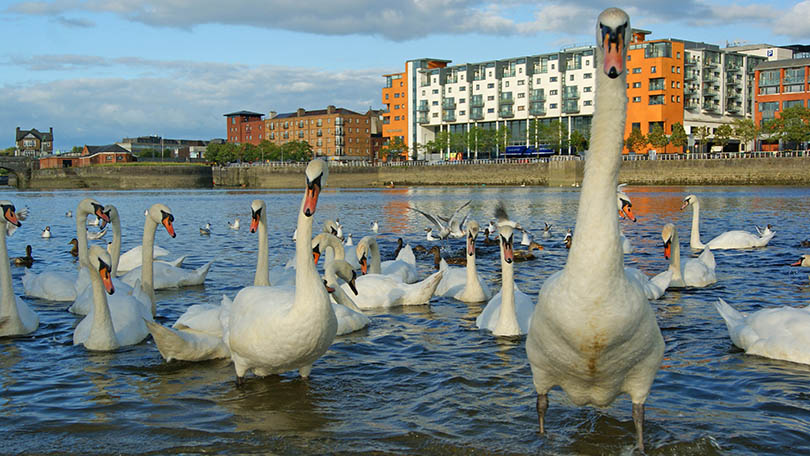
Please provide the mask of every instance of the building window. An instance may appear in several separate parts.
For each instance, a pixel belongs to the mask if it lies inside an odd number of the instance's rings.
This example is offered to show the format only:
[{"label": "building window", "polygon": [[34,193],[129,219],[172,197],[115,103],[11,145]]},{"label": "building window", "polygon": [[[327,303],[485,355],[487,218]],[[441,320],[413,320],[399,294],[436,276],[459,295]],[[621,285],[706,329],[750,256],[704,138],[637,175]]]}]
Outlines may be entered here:
[{"label": "building window", "polygon": [[433,89],[432,92],[432,94],[438,94],[439,92],[439,90],[437,89]]},{"label": "building window", "polygon": [[525,93],[518,93],[517,96],[517,98],[525,98]]},{"label": "building window", "polygon": [[559,79],[555,76],[551,77],[550,78],[550,82],[557,82],[557,79]]},{"label": "building window", "polygon": [[583,92],[588,93],[592,92],[592,87],[590,86],[585,86],[587,87],[583,87]]},{"label": "building window", "polygon": [[487,101],[494,101],[494,96],[491,95],[487,97]]},{"label": "building window", "polygon": [[665,90],[665,79],[663,78],[652,78],[650,79],[649,80],[649,90],[652,91]]},{"label": "building window", "polygon": [[633,97],[632,100],[633,103],[640,103],[641,101],[641,97],[640,97],[636,96],[638,97]]},{"label": "building window", "polygon": [[438,100],[433,100],[431,104],[433,105],[431,106],[438,106]]},{"label": "building window", "polygon": [[490,89],[494,88],[495,84],[494,86],[494,83],[488,83],[487,86],[488,89]]},{"label": "building window", "polygon": [[459,91],[463,92],[466,91],[466,86],[461,86],[459,89]]},{"label": "building window", "polygon": [[571,74],[569,77],[570,82],[571,81],[574,81],[574,74]]},{"label": "building window", "polygon": [[640,123],[638,122],[633,122],[631,125],[631,130],[641,130]]},{"label": "building window", "polygon": [[633,74],[640,74],[641,72],[641,68],[639,67],[637,68],[633,68],[632,71]]},{"label": "building window", "polygon": [[553,89],[549,91],[549,95],[552,96],[558,95],[558,90],[554,89]]},{"label": "building window", "polygon": [[583,78],[586,79],[591,79],[592,77],[592,73],[584,73]]},{"label": "building window", "polygon": [[641,88],[641,83],[640,81],[638,82],[633,82],[632,85],[633,88]]},{"label": "building window", "polygon": [[460,110],[459,113],[460,116],[464,116],[466,113],[466,111],[464,110]]},{"label": "building window", "polygon": [[518,86],[525,85],[525,80],[518,80],[517,83]]},{"label": "building window", "polygon": [[523,111],[525,110],[525,106],[521,106],[523,105],[520,106],[519,105],[517,110],[519,111]]},{"label": "building window", "polygon": [[549,106],[550,109],[557,109],[557,103],[551,103]]},{"label": "building window", "polygon": [[439,113],[436,112],[432,113],[432,117],[435,118],[439,117],[438,116],[438,114]]},{"label": "building window", "polygon": [[400,94],[399,93],[395,93],[394,96],[394,98],[399,98],[400,96]]},{"label": "building window", "polygon": [[649,105],[660,105],[664,104],[665,98],[664,100],[664,95],[651,95],[649,98]]},{"label": "building window", "polygon": [[651,66],[650,69],[650,73],[656,73],[657,71],[656,66]]},{"label": "building window", "polygon": [[494,113],[494,108],[488,108],[487,111],[487,113]]}]

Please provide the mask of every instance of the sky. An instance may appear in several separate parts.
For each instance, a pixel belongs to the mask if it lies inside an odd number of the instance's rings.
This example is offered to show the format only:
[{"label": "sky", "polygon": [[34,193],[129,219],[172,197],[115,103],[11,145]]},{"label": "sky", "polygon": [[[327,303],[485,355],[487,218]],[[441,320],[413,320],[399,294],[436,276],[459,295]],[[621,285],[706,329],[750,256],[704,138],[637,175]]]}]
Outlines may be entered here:
[{"label": "sky", "polygon": [[630,14],[631,26],[652,31],[651,39],[673,38],[724,45],[728,42],[777,44],[810,44],[810,0],[628,0],[620,3],[597,0],[532,1],[432,0],[73,0],[27,1],[0,0],[0,149],[14,145],[14,128],[47,130],[54,127],[55,149],[66,151],[74,146],[111,144],[125,137],[156,135],[177,139],[206,139],[226,137],[224,114],[238,110],[292,112],[299,108],[322,109],[329,104],[361,112],[381,106],[382,74],[403,72],[405,60],[427,57],[452,60],[453,65],[560,51],[565,46],[594,43],[594,21],[602,9],[618,5]]}]

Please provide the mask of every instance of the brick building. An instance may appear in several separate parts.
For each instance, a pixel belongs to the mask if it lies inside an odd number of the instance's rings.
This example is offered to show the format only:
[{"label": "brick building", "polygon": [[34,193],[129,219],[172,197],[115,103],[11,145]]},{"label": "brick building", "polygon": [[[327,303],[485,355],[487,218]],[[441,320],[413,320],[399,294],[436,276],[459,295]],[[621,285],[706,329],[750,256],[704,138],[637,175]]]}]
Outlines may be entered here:
[{"label": "brick building", "polygon": [[64,154],[55,156],[53,155],[40,158],[40,169],[53,168],[58,168],[81,167],[100,164],[123,163],[136,161],[131,153],[122,147],[116,144],[96,146],[85,145],[81,153],[77,154]]},{"label": "brick building", "polygon": [[263,140],[267,138],[265,134],[265,124],[262,118],[264,114],[248,111],[240,111],[224,114],[227,120],[227,134],[226,138],[227,142],[237,144],[247,143],[257,145]]},{"label": "brick building", "polygon": [[48,155],[53,152],[53,128],[51,127],[48,132],[41,132],[36,129],[26,130],[22,130],[17,126],[15,138],[16,149],[15,156],[37,156]]}]

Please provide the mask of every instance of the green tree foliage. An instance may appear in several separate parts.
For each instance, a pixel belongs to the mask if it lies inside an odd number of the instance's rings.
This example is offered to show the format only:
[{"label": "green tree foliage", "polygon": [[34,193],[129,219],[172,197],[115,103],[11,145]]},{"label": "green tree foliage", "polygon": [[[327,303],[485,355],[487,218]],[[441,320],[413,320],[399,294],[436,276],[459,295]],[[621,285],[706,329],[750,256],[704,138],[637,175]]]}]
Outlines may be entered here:
[{"label": "green tree foliage", "polygon": [[498,149],[499,154],[504,154],[506,147],[508,146],[511,139],[511,131],[505,126],[500,126],[495,132],[495,143]]},{"label": "green tree foliage", "polygon": [[695,135],[700,143],[701,150],[704,152],[708,152],[708,139],[711,133],[710,127],[705,126],[700,126],[695,129]]},{"label": "green tree foliage", "polygon": [[14,154],[16,150],[16,146],[12,146],[6,148],[1,151],[0,150],[0,154],[5,155],[14,155]]},{"label": "green tree foliage", "polygon": [[403,140],[400,137],[396,136],[392,138],[381,148],[380,153],[388,162],[403,159],[403,155],[408,149]]},{"label": "green tree foliage", "polygon": [[303,162],[311,160],[314,156],[312,147],[307,141],[290,141],[280,146],[282,159],[288,161]]},{"label": "green tree foliage", "polygon": [[725,147],[729,143],[730,139],[734,136],[734,132],[733,127],[729,124],[722,124],[716,129],[714,137],[718,145]]},{"label": "green tree foliage", "polygon": [[79,154],[83,151],[83,146],[73,146],[70,152],[72,153]]},{"label": "green tree foliage", "polygon": [[555,152],[559,154],[568,147],[568,133],[567,126],[562,122],[558,120],[555,120],[547,124],[543,124],[540,129],[540,143],[549,145]]},{"label": "green tree foliage", "polygon": [[755,148],[753,146],[747,147],[749,145],[759,137],[760,129],[752,119],[742,118],[734,120],[732,124],[734,132],[733,137],[739,139],[741,143],[746,144],[746,150],[752,151]]},{"label": "green tree foliage", "polygon": [[676,123],[672,125],[672,133],[669,138],[670,142],[674,147],[679,148],[678,152],[683,152],[683,148],[688,144],[688,137],[683,126],[680,122],[676,122]]},{"label": "green tree foliage", "polygon": [[770,134],[771,138],[780,140],[796,146],[802,143],[810,141],[810,109],[799,106],[794,106],[781,111],[778,118],[774,118],[765,125],[766,132]]},{"label": "green tree foliage", "polygon": [[630,151],[636,153],[640,151],[648,142],[645,136],[640,129],[634,128],[629,135],[625,140],[625,147]]},{"label": "green tree foliage", "polygon": [[665,133],[664,129],[659,125],[655,125],[652,130],[647,136],[647,142],[655,148],[657,152],[664,152],[666,145],[668,145],[670,141],[669,137]]},{"label": "green tree foliage", "polygon": [[581,152],[587,150],[589,143],[589,138],[578,130],[572,130],[570,137],[570,143],[576,152]]}]

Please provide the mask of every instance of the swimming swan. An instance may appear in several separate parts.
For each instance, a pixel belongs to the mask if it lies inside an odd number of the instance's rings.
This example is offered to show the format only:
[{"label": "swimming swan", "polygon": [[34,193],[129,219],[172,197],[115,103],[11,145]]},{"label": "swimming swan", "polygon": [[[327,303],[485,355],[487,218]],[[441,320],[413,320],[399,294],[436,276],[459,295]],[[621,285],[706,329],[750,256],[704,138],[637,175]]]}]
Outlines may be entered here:
[{"label": "swimming swan", "polygon": [[704,245],[700,239],[699,221],[700,219],[700,205],[697,196],[693,195],[689,195],[683,201],[681,209],[682,210],[691,205],[693,210],[690,243],[690,248],[697,250],[701,250],[706,248],[713,249],[742,249],[762,247],[766,246],[776,233],[768,229],[763,231],[762,235],[758,236],[746,231],[738,230],[727,231],[714,238]]},{"label": "swimming swan", "polygon": [[29,334],[37,329],[39,324],[39,318],[35,311],[24,301],[15,295],[12,285],[12,279],[6,241],[7,232],[10,226],[15,228],[21,226],[16,214],[14,205],[10,201],[4,200],[0,202],[3,218],[0,227],[0,290],[2,290],[2,297],[0,297],[0,337],[5,337]]},{"label": "swimming swan", "polygon": [[437,296],[451,297],[463,302],[481,302],[489,300],[492,295],[486,283],[481,278],[477,271],[475,243],[480,227],[477,221],[472,220],[466,224],[466,247],[467,259],[465,268],[448,266],[446,262],[440,262],[440,269],[444,267],[444,275],[435,292]]},{"label": "swimming swan", "polygon": [[677,231],[672,223],[665,225],[662,231],[662,238],[664,242],[665,250],[665,258],[670,260],[669,270],[674,273],[668,288],[674,288],[693,287],[702,288],[717,282],[715,271],[716,264],[711,249],[705,249],[697,259],[689,258],[681,265],[679,242]]}]

